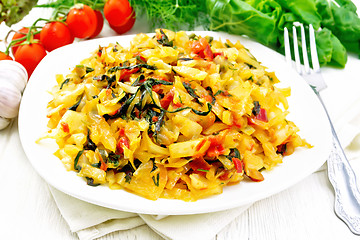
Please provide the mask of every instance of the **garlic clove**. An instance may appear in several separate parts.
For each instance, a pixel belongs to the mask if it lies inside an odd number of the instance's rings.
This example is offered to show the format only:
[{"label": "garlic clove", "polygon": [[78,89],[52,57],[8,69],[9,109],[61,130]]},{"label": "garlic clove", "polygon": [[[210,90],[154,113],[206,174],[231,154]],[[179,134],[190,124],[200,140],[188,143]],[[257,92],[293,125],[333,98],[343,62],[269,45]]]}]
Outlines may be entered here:
[{"label": "garlic clove", "polygon": [[21,92],[24,90],[28,80],[28,75],[26,69],[19,63],[15,61],[9,60],[4,60],[0,61],[0,82],[4,81],[8,82],[12,84]]},{"label": "garlic clove", "polygon": [[7,118],[13,118],[17,116],[21,99],[21,92],[13,85],[9,83],[4,81],[0,81],[0,117]]},{"label": "garlic clove", "polygon": [[0,130],[5,128],[9,125],[11,120],[6,118],[0,117]]}]

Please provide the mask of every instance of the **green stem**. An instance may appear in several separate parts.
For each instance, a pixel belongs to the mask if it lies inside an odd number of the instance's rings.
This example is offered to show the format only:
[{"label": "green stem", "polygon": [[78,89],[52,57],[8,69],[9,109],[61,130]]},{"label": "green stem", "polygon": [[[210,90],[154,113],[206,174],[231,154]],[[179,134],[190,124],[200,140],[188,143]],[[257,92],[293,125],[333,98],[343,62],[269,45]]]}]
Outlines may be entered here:
[{"label": "green stem", "polygon": [[43,21],[48,22],[52,20],[41,18],[37,19],[29,28],[29,30],[26,36],[27,37],[26,40],[27,42],[31,42],[31,36],[34,35],[36,35],[32,33],[32,30],[38,28],[36,25],[38,22]]},{"label": "green stem", "polygon": [[[29,42],[31,42],[28,39],[28,35],[35,35],[40,33],[42,31],[36,31],[31,34],[29,34],[30,31],[26,34],[23,35],[25,36],[11,41],[7,47],[5,51],[5,53],[9,53],[11,47],[15,46],[16,44],[25,40]],[[37,28],[39,27],[35,27],[33,28]]]},{"label": "green stem", "polygon": [[[66,21],[66,17],[65,17],[67,14],[70,8],[69,6],[61,5],[57,7],[56,7],[53,13],[52,14],[51,19],[54,20],[63,22]],[[64,18],[60,20],[58,18],[59,15],[62,15]]]}]

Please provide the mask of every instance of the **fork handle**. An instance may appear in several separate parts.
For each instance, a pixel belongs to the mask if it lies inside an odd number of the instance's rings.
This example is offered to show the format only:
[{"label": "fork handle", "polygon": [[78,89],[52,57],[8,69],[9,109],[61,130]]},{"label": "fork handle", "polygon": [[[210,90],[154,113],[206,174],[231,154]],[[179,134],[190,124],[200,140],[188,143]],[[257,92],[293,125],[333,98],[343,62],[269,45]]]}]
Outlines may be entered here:
[{"label": "fork handle", "polygon": [[327,162],[328,168],[328,176],[331,183],[334,189],[335,193],[335,203],[334,208],[335,212],[339,218],[345,222],[351,231],[355,234],[360,235],[360,193],[357,187],[356,177],[353,170],[350,165],[346,157],[336,136],[335,135],[333,144],[334,146],[332,152]]},{"label": "fork handle", "polygon": [[345,154],[338,138],[330,117],[323,101],[319,93],[316,89],[313,89],[315,93],[319,99],[324,108],[326,114],[330,123],[331,128],[333,136],[333,148],[331,153],[327,161],[328,171],[328,177],[334,189],[335,193],[335,199],[334,210],[336,214],[349,228],[355,235],[360,235],[360,192],[358,188],[355,174]]}]

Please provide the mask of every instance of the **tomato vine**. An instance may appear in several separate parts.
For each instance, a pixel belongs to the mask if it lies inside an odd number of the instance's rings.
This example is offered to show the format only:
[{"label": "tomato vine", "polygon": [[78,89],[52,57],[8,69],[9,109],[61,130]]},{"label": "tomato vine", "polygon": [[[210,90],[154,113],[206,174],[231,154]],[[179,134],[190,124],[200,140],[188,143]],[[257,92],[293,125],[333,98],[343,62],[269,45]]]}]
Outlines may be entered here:
[{"label": "tomato vine", "polygon": [[[49,19],[39,18],[30,26],[24,27],[18,30],[11,29],[5,38],[6,48],[4,52],[0,51],[0,60],[11,59],[10,53],[14,56],[14,60],[22,63],[27,70],[29,77],[36,66],[47,53],[55,49],[71,43],[77,38],[83,40],[97,37],[102,30],[104,23],[104,15],[111,28],[119,34],[125,33],[131,29],[135,22],[135,13],[127,0],[113,0],[109,1],[103,0],[58,0],[47,4],[37,5],[34,7],[43,8],[53,8],[53,11]],[[21,54],[16,52],[21,48]],[[11,41],[7,40],[12,36]],[[108,16],[108,12],[112,13]],[[34,58],[30,58],[31,54]],[[119,18],[119,11],[121,17]]]}]

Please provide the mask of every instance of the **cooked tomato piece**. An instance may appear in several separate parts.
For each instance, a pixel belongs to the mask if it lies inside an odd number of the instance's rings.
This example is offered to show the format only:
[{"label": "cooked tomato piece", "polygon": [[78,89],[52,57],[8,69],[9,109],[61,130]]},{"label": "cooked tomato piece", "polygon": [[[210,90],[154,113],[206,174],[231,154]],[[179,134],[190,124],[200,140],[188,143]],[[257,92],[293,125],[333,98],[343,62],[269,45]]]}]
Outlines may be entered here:
[{"label": "cooked tomato piece", "polygon": [[211,158],[215,157],[219,157],[217,156],[224,154],[226,150],[225,149],[222,144],[222,139],[221,139],[218,137],[209,137],[210,142],[211,142],[209,147],[207,151],[207,156]]}]

